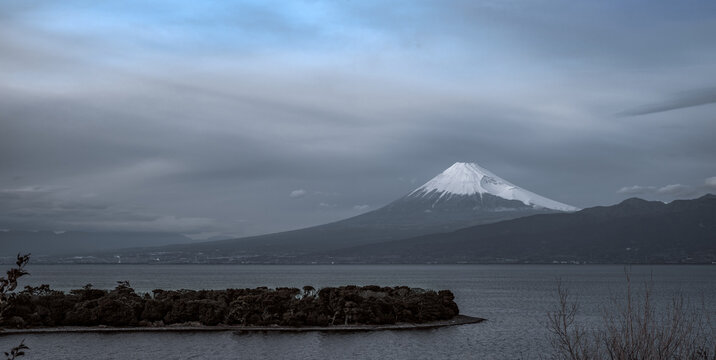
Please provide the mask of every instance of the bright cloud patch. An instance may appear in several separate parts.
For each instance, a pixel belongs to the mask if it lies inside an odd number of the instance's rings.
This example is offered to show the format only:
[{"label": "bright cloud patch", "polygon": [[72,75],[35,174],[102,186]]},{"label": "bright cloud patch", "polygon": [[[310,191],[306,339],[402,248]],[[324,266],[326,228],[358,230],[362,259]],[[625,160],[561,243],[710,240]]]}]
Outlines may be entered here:
[{"label": "bright cloud patch", "polygon": [[644,186],[636,185],[623,187],[616,191],[619,194],[634,195],[647,195],[664,196],[676,198],[681,197],[689,197],[698,196],[716,190],[716,176],[714,177],[706,178],[703,185],[695,185],[697,186],[678,184],[671,184],[659,187],[657,186]]},{"label": "bright cloud patch", "polygon": [[708,188],[712,189],[716,189],[716,176],[714,177],[712,177],[705,179],[705,186]]},{"label": "bright cloud patch", "polygon": [[657,190],[658,193],[663,194],[678,195],[691,193],[694,189],[690,186],[679,184],[670,184],[672,185],[667,185],[662,187]]},{"label": "bright cloud patch", "polygon": [[622,194],[634,195],[652,193],[657,190],[657,187],[653,186],[643,186],[635,185],[633,186],[623,187],[617,191],[617,193]]},{"label": "bright cloud patch", "polygon": [[298,190],[294,190],[289,193],[289,197],[294,198],[299,198],[305,196],[307,193],[307,191],[303,189],[296,189]]}]

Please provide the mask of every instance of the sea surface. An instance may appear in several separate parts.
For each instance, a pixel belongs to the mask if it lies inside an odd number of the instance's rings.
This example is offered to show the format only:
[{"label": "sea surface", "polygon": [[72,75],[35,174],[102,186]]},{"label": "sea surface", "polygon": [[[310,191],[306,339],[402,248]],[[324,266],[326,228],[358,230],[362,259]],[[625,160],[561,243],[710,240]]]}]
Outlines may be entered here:
[{"label": "sea surface", "polygon": [[551,353],[546,326],[547,312],[555,308],[557,301],[556,287],[560,281],[580,304],[580,322],[590,329],[600,325],[604,309],[614,308],[612,301],[623,298],[627,283],[625,272],[630,274],[632,289],[639,295],[647,284],[651,284],[653,300],[659,307],[668,306],[674,297],[683,295],[691,304],[708,313],[716,314],[716,266],[661,265],[657,266],[579,265],[301,265],[293,266],[271,265],[38,265],[27,267],[32,276],[21,278],[21,286],[50,284],[52,288],[66,291],[90,283],[99,288],[113,288],[117,281],[128,280],[137,292],[148,292],[155,288],[172,289],[210,289],[268,287],[336,286],[352,284],[390,286],[403,285],[439,290],[453,290],[461,313],[489,319],[484,323],[428,330],[345,333],[254,333],[237,335],[232,333],[94,334],[64,334],[0,336],[0,351],[6,351],[24,339],[30,349],[24,359],[345,359],[534,359]]}]

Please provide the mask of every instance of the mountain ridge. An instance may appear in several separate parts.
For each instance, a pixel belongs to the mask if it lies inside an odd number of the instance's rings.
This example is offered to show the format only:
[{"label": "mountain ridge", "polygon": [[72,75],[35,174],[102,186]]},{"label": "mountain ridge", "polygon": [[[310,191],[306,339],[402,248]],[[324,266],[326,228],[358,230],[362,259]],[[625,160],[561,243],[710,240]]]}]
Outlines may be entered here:
[{"label": "mountain ridge", "polygon": [[[395,240],[433,233],[450,231],[469,226],[500,221],[529,215],[554,212],[559,211],[514,199],[507,199],[490,193],[486,190],[479,194],[473,193],[453,194],[436,202],[435,197],[442,196],[444,192],[433,191],[428,194],[416,195],[418,188],[380,208],[357,216],[326,224],[295,230],[234,239],[211,241],[195,244],[183,245],[179,244],[153,248],[137,249],[128,249],[122,252],[123,259],[127,256],[137,256],[149,259],[148,253],[173,252],[186,259],[193,258],[190,254],[200,253],[211,257],[232,257],[236,259],[265,256],[276,257],[295,257],[314,252]],[[467,166],[467,163],[456,163],[431,180],[438,178],[442,175]],[[526,192],[491,173],[491,179],[514,188]],[[467,179],[474,182],[483,180],[488,175],[483,174]],[[483,185],[473,184],[475,188]]]},{"label": "mountain ridge", "polygon": [[432,234],[385,243],[343,249],[314,256],[313,260],[328,259],[341,262],[431,262],[532,262],[573,261],[607,263],[634,263],[689,262],[709,263],[716,260],[716,196],[709,194],[696,199],[672,201],[668,204],[632,198],[611,206],[598,206],[571,213],[541,214],[494,223],[464,228],[448,233]]}]

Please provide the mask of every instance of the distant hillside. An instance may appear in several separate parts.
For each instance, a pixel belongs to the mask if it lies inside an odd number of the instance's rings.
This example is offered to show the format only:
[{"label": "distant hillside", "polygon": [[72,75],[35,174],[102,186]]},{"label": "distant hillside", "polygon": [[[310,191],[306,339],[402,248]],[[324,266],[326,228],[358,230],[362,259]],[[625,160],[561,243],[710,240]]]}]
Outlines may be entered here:
[{"label": "distant hillside", "polygon": [[588,208],[574,213],[536,215],[492,224],[471,227],[452,232],[363,246],[348,248],[317,254],[306,261],[367,262],[372,263],[443,262],[520,262],[583,261],[603,263],[672,263],[687,262],[710,263],[716,260],[716,195],[708,195],[692,200],[678,200],[667,204],[633,198],[613,206]]},{"label": "distant hillside", "polygon": [[223,258],[219,261],[273,258],[293,258],[315,252],[389,241],[434,233],[450,231],[474,225],[483,224],[537,214],[578,210],[573,207],[541,196],[518,187],[473,163],[456,163],[419,188],[383,207],[367,213],[337,222],[296,230],[251,237],[148,249],[129,249],[120,253],[139,262],[154,261],[158,258],[165,261],[191,262],[201,258]]},{"label": "distant hillside", "polygon": [[58,233],[51,231],[13,231],[0,231],[0,257],[13,256],[19,253],[31,253],[35,256],[60,255],[67,255],[122,248],[127,247],[150,246],[193,242],[193,240],[180,234],[141,232],[87,232],[69,231]]}]

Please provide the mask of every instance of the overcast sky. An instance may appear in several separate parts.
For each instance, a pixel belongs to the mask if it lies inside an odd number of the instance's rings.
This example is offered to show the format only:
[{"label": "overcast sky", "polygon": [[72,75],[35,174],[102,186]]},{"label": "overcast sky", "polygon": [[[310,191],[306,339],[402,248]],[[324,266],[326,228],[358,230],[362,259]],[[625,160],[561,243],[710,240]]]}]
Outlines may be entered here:
[{"label": "overcast sky", "polygon": [[580,207],[612,204],[632,196],[668,201],[716,191],[716,1],[440,1],[251,1],[231,2],[177,1],[50,1],[6,0],[0,2],[0,229],[175,230],[198,238],[217,234],[248,235],[324,223],[378,208],[419,186],[458,160],[475,162],[519,186],[555,200]]}]

